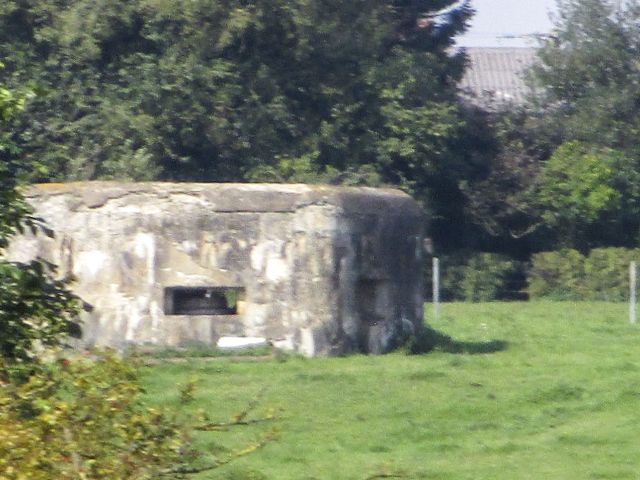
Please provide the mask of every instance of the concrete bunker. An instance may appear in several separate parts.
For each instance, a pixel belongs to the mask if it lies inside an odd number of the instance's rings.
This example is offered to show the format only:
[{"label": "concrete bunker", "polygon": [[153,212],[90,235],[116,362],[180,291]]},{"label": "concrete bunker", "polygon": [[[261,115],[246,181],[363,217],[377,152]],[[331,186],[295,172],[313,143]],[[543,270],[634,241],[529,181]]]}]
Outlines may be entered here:
[{"label": "concrete bunker", "polygon": [[355,352],[380,353],[388,350],[396,337],[422,328],[423,215],[417,204],[406,194],[390,189],[274,184],[202,184],[85,182],[35,185],[24,192],[28,200],[56,234],[54,238],[29,234],[16,238],[7,251],[9,260],[23,261],[39,257],[59,265],[59,275],[74,275],[73,291],[94,308],[83,313],[83,342],[120,347],[128,343],[176,346],[195,343],[214,343],[223,336],[264,337],[276,346],[312,356],[337,355]]}]

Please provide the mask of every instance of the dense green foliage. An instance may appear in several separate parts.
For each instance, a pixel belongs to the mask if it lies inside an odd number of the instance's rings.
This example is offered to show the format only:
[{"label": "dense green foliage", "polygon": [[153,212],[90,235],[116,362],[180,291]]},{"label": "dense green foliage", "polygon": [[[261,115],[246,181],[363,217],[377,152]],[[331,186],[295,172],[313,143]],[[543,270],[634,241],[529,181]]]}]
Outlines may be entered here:
[{"label": "dense green foliage", "polygon": [[516,264],[512,261],[497,254],[485,254],[476,254],[470,259],[465,268],[461,285],[465,300],[475,302],[498,300],[507,297],[511,292],[508,291],[510,278],[515,272],[517,268]]},{"label": "dense green foliage", "polygon": [[481,234],[470,247],[513,254],[523,259],[533,252],[564,248],[575,248],[585,253],[592,248],[618,246],[633,248],[638,246],[640,223],[638,212],[640,201],[640,146],[638,132],[640,81],[637,59],[640,37],[637,26],[640,15],[640,4],[635,0],[620,2],[609,0],[560,0],[555,29],[548,41],[540,46],[538,63],[530,73],[538,96],[528,105],[486,115],[491,131],[486,137],[489,154],[486,158],[487,171],[463,186],[470,221],[480,229]]},{"label": "dense green foliage", "polygon": [[107,480],[177,478],[194,454],[188,450],[188,438],[182,427],[163,410],[148,407],[141,400],[142,388],[139,381],[139,367],[109,354],[102,354],[98,357],[71,361],[66,359],[40,366],[27,382],[22,384],[5,383],[0,390],[0,480],[103,479]]},{"label": "dense green foliage", "polygon": [[637,27],[640,16],[640,4],[635,0],[620,2],[608,0],[560,0],[555,38],[540,50],[540,64],[533,70],[533,78],[542,90],[538,104],[546,117],[547,131],[555,129],[558,142],[555,150],[543,169],[541,195],[546,211],[545,218],[559,238],[555,246],[577,248],[583,251],[600,246],[616,246],[637,247],[640,227],[638,209],[640,201],[640,146],[638,132],[640,88],[640,72],[637,67],[637,53],[640,46],[640,34]]},{"label": "dense green foliage", "polygon": [[541,172],[541,185],[538,192],[538,200],[544,207],[544,218],[547,224],[557,232],[559,245],[566,248],[582,248],[586,250],[599,240],[606,244],[624,244],[630,235],[637,236],[639,223],[637,219],[639,215],[640,183],[636,162],[632,161],[621,152],[600,147],[586,145],[575,141],[562,144],[545,163]]},{"label": "dense green foliage", "polygon": [[[483,253],[473,252],[466,254],[449,255],[440,259],[440,288],[439,292],[441,301],[460,301],[481,302],[501,300],[519,300],[525,298],[526,280],[526,262],[514,260],[507,255],[492,253]],[[433,288],[432,277],[432,265],[428,265],[425,274],[425,297],[431,300],[431,293]]]},{"label": "dense green foliage", "polygon": [[487,143],[485,155],[485,172],[470,183],[462,182],[462,191],[465,196],[467,221],[476,226],[475,239],[468,247],[524,255],[547,244],[549,235],[543,219],[544,209],[538,197],[542,160],[548,157],[553,147],[548,143],[553,139],[540,131],[541,126],[534,123],[534,112],[523,108],[515,108],[489,114],[485,113],[483,117],[488,126],[482,136]]},{"label": "dense green foliage", "polygon": [[[485,253],[474,253],[467,255],[448,256],[440,259],[440,297],[442,301],[457,301],[484,302],[500,300],[545,299],[558,301],[563,300],[625,302],[629,300],[629,267],[631,261],[640,262],[640,250],[617,247],[592,249],[586,255],[574,249],[562,249],[555,251],[533,253],[529,262],[517,261],[505,255]],[[426,298],[431,299],[431,270],[429,267],[426,278]]]},{"label": "dense green foliage", "polygon": [[5,81],[9,86],[34,84],[46,94],[31,102],[14,135],[30,163],[30,180],[61,180],[107,178],[146,180],[153,179],[219,181],[262,180],[328,180],[352,183],[393,183],[420,191],[454,181],[463,158],[456,141],[464,125],[455,100],[455,86],[463,70],[463,58],[446,53],[453,35],[461,31],[471,11],[463,6],[436,22],[419,20],[455,2],[436,0],[414,2],[371,0],[365,2],[264,0],[259,2],[200,0],[185,3],[177,0],[8,1],[0,5],[0,58],[6,58]]},{"label": "dense green foliage", "polygon": [[554,125],[567,140],[575,140],[623,151],[637,157],[639,146],[637,132],[638,126],[637,103],[640,93],[640,74],[636,62],[637,51],[640,46],[640,33],[637,26],[640,15],[640,4],[635,0],[621,2],[609,0],[560,0],[555,38],[540,51],[541,64],[534,72],[540,86],[544,86],[545,99]]},{"label": "dense green foliage", "polygon": [[[35,359],[34,347],[40,348],[59,344],[65,336],[79,336],[79,327],[75,320],[78,306],[78,299],[66,289],[66,281],[54,279],[55,267],[38,259],[25,263],[9,262],[1,258],[3,252],[12,236],[25,229],[49,231],[38,219],[32,216],[32,209],[22,197],[16,188],[18,181],[18,170],[12,169],[12,161],[0,161],[0,359],[9,363],[22,362]],[[0,121],[8,121],[24,108],[24,104],[27,94],[11,92],[0,84]],[[16,156],[17,151],[10,141],[0,142],[0,155]],[[0,370],[0,377],[7,377],[8,373],[4,368]]]},{"label": "dense green foliage", "polygon": [[587,257],[575,250],[563,250],[552,252],[544,252],[533,255],[531,267],[528,275],[530,296],[535,299],[609,301],[623,302],[629,300],[629,267],[630,261],[640,261],[640,250],[636,249],[632,250],[621,248],[609,248],[605,249],[592,249]]},{"label": "dense green foliage", "polygon": [[0,261],[0,358],[23,361],[36,359],[36,349],[48,346],[56,346],[68,336],[80,336],[80,329],[76,318],[78,299],[67,288],[67,281],[53,279],[53,270],[45,263],[38,260],[20,264]]}]

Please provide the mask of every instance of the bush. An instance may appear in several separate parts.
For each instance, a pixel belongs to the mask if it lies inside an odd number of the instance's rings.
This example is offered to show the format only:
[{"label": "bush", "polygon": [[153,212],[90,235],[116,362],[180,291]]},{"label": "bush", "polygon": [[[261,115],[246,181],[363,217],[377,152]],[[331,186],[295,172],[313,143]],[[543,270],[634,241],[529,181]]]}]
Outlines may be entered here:
[{"label": "bush", "polygon": [[79,303],[79,299],[66,289],[67,281],[53,279],[54,267],[41,261],[34,261],[22,264],[0,261],[0,356],[9,361],[20,361],[35,360],[34,342],[43,347],[58,345],[66,336],[80,337],[81,333],[80,327],[76,320]]},{"label": "bush", "polygon": [[620,301],[627,301],[629,293],[628,268],[630,261],[640,259],[640,251],[621,248],[603,248],[592,250],[587,257],[574,250],[567,250],[540,253],[533,255],[529,276],[529,293],[531,298],[540,299],[563,300]]},{"label": "bush", "polygon": [[559,251],[538,253],[533,255],[528,277],[529,289],[529,294],[532,299],[544,298],[554,300],[585,300],[588,295],[585,289],[585,258],[579,251],[566,249]]},{"label": "bush", "polygon": [[33,208],[29,206],[18,190],[0,185],[0,355],[8,362],[22,362],[35,360],[34,348],[36,344],[43,347],[58,345],[65,337],[72,336],[79,337],[81,332],[76,319],[81,301],[66,288],[71,279],[55,279],[55,266],[42,260],[34,260],[28,263],[9,262],[1,257],[14,234],[23,233],[26,229],[36,232],[41,231],[53,237],[51,230],[46,227],[39,218],[32,216]]},{"label": "bush", "polygon": [[[567,249],[534,254],[529,264],[513,260],[506,256],[489,253],[460,254],[441,258],[441,301],[459,300],[478,302],[529,298],[561,301],[609,301],[618,302],[627,301],[629,297],[629,282],[628,275],[629,263],[634,260],[640,263],[640,249],[610,248],[592,249],[587,257],[576,250]],[[431,269],[427,267],[425,281],[427,288],[431,288]],[[429,290],[425,298],[432,297]]]},{"label": "bush", "polygon": [[590,300],[622,302],[627,301],[629,297],[629,265],[631,261],[640,259],[640,251],[622,248],[603,248],[592,250],[585,263],[585,290],[590,293]]},{"label": "bush", "polygon": [[147,407],[138,399],[142,391],[139,381],[136,365],[122,360],[107,352],[94,359],[71,361],[64,359],[37,368],[25,384],[4,383],[0,389],[0,474],[1,480],[118,479],[136,479],[177,478],[191,455],[185,430],[163,411]]},{"label": "bush", "polygon": [[[513,299],[518,297],[519,292],[524,285],[525,267],[523,262],[512,260],[506,256],[492,253],[474,253],[472,254],[452,255],[441,258],[440,267],[441,280],[440,291],[440,297],[442,301],[462,300],[475,302]],[[432,288],[431,271],[430,265],[426,272],[426,282],[427,288]],[[430,291],[425,298],[431,298]]]},{"label": "bush", "polygon": [[501,255],[489,253],[481,253],[473,256],[464,270],[464,277],[461,285],[465,300],[473,302],[480,302],[504,299],[509,296],[509,287],[512,279],[516,273],[518,263]]}]

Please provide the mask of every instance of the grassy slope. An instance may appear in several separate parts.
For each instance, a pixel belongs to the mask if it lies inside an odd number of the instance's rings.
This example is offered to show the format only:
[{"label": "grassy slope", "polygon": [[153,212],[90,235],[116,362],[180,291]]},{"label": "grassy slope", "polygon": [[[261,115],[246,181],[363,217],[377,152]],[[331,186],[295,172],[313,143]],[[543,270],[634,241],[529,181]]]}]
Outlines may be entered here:
[{"label": "grassy slope", "polygon": [[[198,475],[198,479],[236,478],[358,480],[378,474],[397,474],[407,478],[442,479],[572,479],[637,478],[640,467],[637,446],[640,442],[640,327],[629,326],[625,304],[532,302],[505,304],[444,304],[439,319],[430,323],[434,328],[469,347],[467,353],[434,352],[426,356],[359,356],[337,359],[299,359],[250,363],[192,361],[182,364],[162,364],[152,368],[148,377],[149,397],[160,404],[177,405],[178,387],[195,374],[201,379],[193,407],[204,409],[217,419],[227,420],[265,389],[257,414],[266,407],[281,408],[280,439],[261,450],[220,469]],[[211,453],[224,456],[224,448],[240,448],[255,439],[268,425],[237,428],[230,432],[204,434],[198,437]],[[508,341],[507,349],[491,354],[471,354],[479,344],[497,340]]]}]

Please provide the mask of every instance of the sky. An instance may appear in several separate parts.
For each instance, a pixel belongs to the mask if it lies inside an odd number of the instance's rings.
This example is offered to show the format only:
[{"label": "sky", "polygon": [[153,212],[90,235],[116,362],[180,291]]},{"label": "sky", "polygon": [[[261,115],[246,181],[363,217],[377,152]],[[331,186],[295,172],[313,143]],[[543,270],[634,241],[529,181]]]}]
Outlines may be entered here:
[{"label": "sky", "polygon": [[471,21],[471,27],[464,36],[457,38],[457,45],[471,47],[516,47],[537,46],[535,35],[548,33],[554,26],[548,15],[555,10],[557,0],[471,0],[472,6],[477,12]]}]

